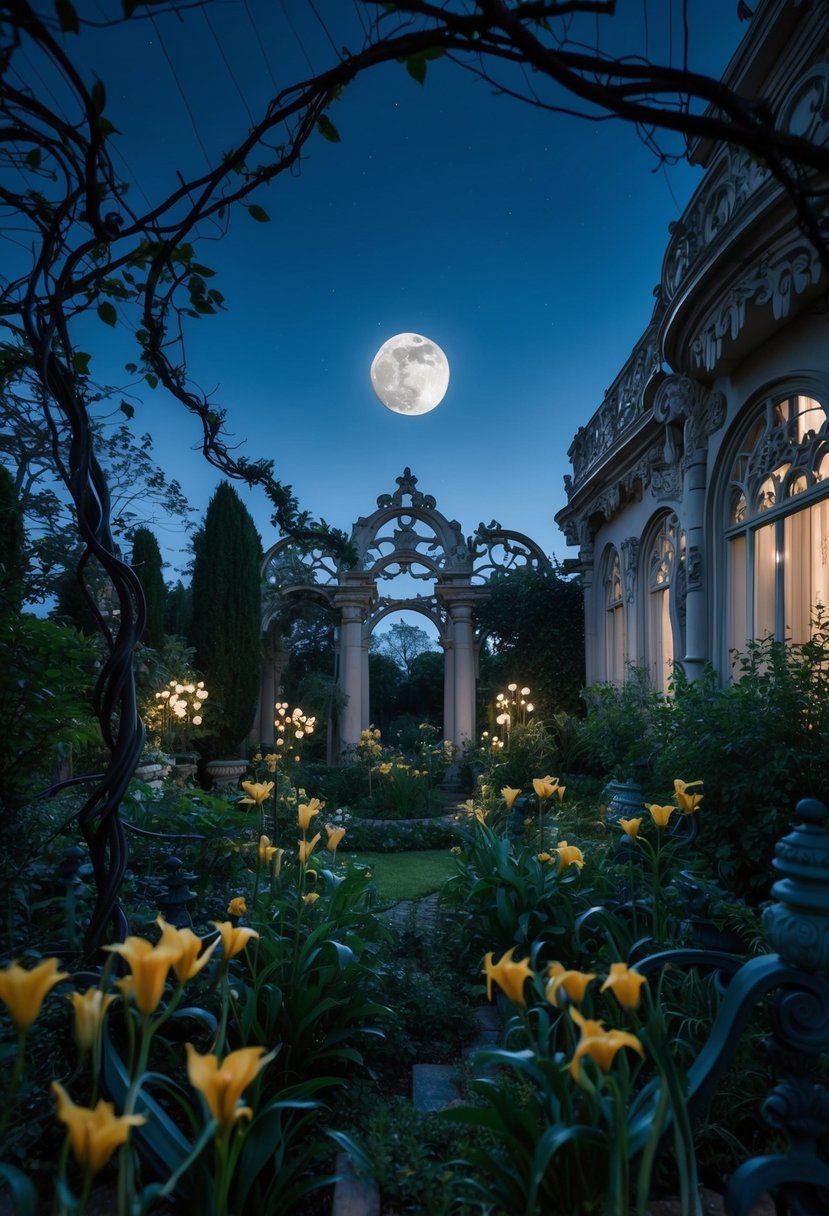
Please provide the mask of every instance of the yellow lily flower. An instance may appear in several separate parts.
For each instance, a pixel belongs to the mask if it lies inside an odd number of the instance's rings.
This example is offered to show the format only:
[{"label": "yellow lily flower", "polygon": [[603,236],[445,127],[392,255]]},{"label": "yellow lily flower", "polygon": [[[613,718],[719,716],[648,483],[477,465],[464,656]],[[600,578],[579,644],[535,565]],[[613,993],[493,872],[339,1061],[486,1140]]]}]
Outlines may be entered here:
[{"label": "yellow lily flower", "polygon": [[182,946],[178,943],[160,941],[155,946],[142,937],[129,936],[124,942],[103,947],[103,949],[119,954],[129,963],[132,982],[128,990],[141,1014],[147,1016],[154,1012],[160,1002],[170,969],[181,958]]},{"label": "yellow lily flower", "polygon": [[537,860],[543,863],[547,863],[552,862],[553,858],[552,854],[546,851],[544,851],[537,854]]},{"label": "yellow lily flower", "polygon": [[626,964],[619,962],[611,965],[610,973],[601,986],[600,991],[611,990],[621,1006],[626,1009],[635,1009],[641,1001],[641,988],[647,982],[646,977],[632,969],[628,968]]},{"label": "yellow lily flower", "polygon": [[0,973],[0,998],[6,1006],[18,1031],[27,1031],[39,1014],[45,997],[53,987],[68,977],[69,973],[58,972],[58,959],[47,958],[28,970],[13,962]]},{"label": "yellow lily flower", "polygon": [[180,983],[187,982],[206,966],[218,944],[218,938],[205,949],[201,949],[205,943],[189,928],[178,929],[164,921],[163,917],[159,916],[156,921],[162,931],[161,944],[176,947],[180,950],[179,956],[173,963],[173,969]]},{"label": "yellow lily flower", "polygon": [[321,837],[319,832],[309,841],[299,841],[298,844],[299,859],[301,864],[305,865],[312,854]]},{"label": "yellow lily flower", "polygon": [[312,819],[319,814],[322,805],[319,799],[312,799],[306,804],[300,804],[298,808],[298,827],[304,832],[310,828]]},{"label": "yellow lily flower", "polygon": [[239,800],[239,804],[247,804],[261,807],[268,798],[273,790],[274,786],[274,782],[260,782],[243,781],[241,784],[243,789],[248,796]]},{"label": "yellow lily flower", "polygon": [[259,937],[259,933],[251,928],[240,926],[233,926],[230,921],[224,922],[213,922],[214,926],[218,929],[221,936],[223,952],[226,959],[233,958],[245,948],[249,941]]},{"label": "yellow lily flower", "polygon": [[274,853],[273,860],[274,877],[276,878],[280,877],[282,861],[285,850],[282,848],[277,848]]},{"label": "yellow lily flower", "polygon": [[548,799],[552,797],[558,785],[558,778],[549,775],[539,778],[533,778],[532,782],[534,790],[537,796],[542,799]]},{"label": "yellow lily flower", "polygon": [[686,782],[675,778],[674,783],[675,796],[678,808],[682,812],[687,814],[696,811],[704,795],[701,793],[687,793],[686,791],[692,787],[699,786],[703,784],[701,780]]},{"label": "yellow lily flower", "polygon": [[271,860],[277,851],[277,846],[272,846],[268,835],[260,835],[258,847],[258,859],[261,864],[268,864]]},{"label": "yellow lily flower", "polygon": [[579,971],[565,969],[561,963],[555,962],[550,964],[548,970],[549,980],[545,990],[546,1000],[554,1006],[561,1007],[559,992],[562,988],[570,1003],[578,1004],[583,1002],[588,985],[597,977],[596,973],[584,973]]},{"label": "yellow lily flower", "polygon": [[568,845],[567,841],[561,841],[556,847],[556,852],[558,853],[560,869],[563,870],[572,865],[576,865],[580,870],[584,865],[584,858],[581,850],[576,846],[572,846]]},{"label": "yellow lily flower", "polygon": [[650,813],[654,823],[659,827],[665,827],[669,821],[670,817],[677,808],[672,805],[644,804],[646,808]]},{"label": "yellow lily flower", "polygon": [[566,786],[560,785],[556,785],[556,793],[560,802],[563,801],[564,795],[566,791]]},{"label": "yellow lily flower", "polygon": [[493,952],[489,952],[485,955],[483,971],[487,981],[487,997],[491,1002],[492,982],[494,979],[510,1000],[517,1004],[527,1006],[523,994],[524,981],[533,974],[529,964],[529,956],[519,962],[513,961],[512,956],[516,948],[514,947],[503,955],[497,964],[492,964]]},{"label": "yellow lily flower", "polygon": [[580,1027],[581,1036],[573,1057],[567,1067],[574,1080],[578,1083],[581,1079],[581,1061],[584,1056],[590,1056],[604,1072],[609,1071],[616,1053],[623,1047],[630,1047],[643,1056],[644,1052],[640,1041],[635,1035],[619,1030],[605,1030],[603,1022],[584,1018],[576,1008],[570,1008],[570,1017]]},{"label": "yellow lily flower", "polygon": [[117,998],[111,994],[107,995],[98,987],[90,987],[84,994],[74,991],[66,998],[72,1002],[74,1013],[74,1036],[78,1049],[82,1053],[92,1048],[96,1040],[109,1005]]},{"label": "yellow lily flower", "polygon": [[278,760],[279,758],[277,753],[267,753],[264,758],[268,771],[272,773],[276,773],[278,764]]},{"label": "yellow lily flower", "polygon": [[327,839],[326,848],[333,853],[335,853],[339,844],[344,837],[346,830],[344,827],[334,828],[330,825],[326,825]]},{"label": "yellow lily flower", "polygon": [[305,904],[311,904],[315,902],[319,899],[319,892],[310,892],[303,895],[302,899]]},{"label": "yellow lily flower", "polygon": [[66,1125],[72,1150],[77,1162],[90,1176],[94,1176],[106,1165],[115,1149],[127,1141],[131,1127],[143,1125],[147,1119],[142,1115],[115,1116],[113,1103],[99,1100],[95,1108],[86,1108],[74,1104],[65,1090],[58,1082],[52,1082],[51,1090],[56,1095],[58,1120]]},{"label": "yellow lily flower", "polygon": [[642,816],[634,818],[618,820],[618,825],[630,840],[635,840],[637,836],[643,820]]},{"label": "yellow lily flower", "polygon": [[522,791],[511,787],[503,787],[500,792],[506,806],[507,810],[511,810],[515,801],[520,795]]},{"label": "yellow lily flower", "polygon": [[251,1118],[253,1113],[250,1107],[239,1105],[243,1091],[250,1085],[259,1073],[274,1057],[274,1051],[265,1056],[265,1047],[258,1046],[242,1048],[229,1053],[220,1063],[212,1052],[201,1056],[189,1042],[186,1046],[188,1075],[191,1085],[201,1093],[211,1114],[218,1122],[222,1132],[226,1131],[241,1117]]},{"label": "yellow lily flower", "polygon": [[238,896],[231,899],[227,907],[227,914],[236,917],[241,917],[247,913],[246,897],[242,896]]}]

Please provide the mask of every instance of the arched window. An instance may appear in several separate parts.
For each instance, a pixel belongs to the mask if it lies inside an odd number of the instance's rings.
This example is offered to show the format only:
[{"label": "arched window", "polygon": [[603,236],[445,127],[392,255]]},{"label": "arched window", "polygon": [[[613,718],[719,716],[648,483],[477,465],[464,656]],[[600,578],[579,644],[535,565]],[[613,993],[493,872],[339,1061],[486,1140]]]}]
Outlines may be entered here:
[{"label": "arched window", "polygon": [[680,585],[679,573],[681,541],[677,516],[670,514],[661,517],[645,546],[647,602],[645,609],[645,650],[646,660],[654,687],[663,692],[667,692],[677,648],[674,639],[674,622],[678,608],[676,601]]},{"label": "arched window", "polygon": [[729,618],[728,649],[743,649],[748,639],[771,635],[800,642],[807,640],[815,606],[829,606],[829,421],[825,405],[803,394],[766,400],[754,412],[731,465],[726,504],[725,534],[727,549]]},{"label": "arched window", "polygon": [[625,670],[625,629],[623,584],[620,558],[617,550],[611,549],[606,556],[605,569],[605,624],[606,658],[605,676],[607,680],[619,684],[623,683]]}]

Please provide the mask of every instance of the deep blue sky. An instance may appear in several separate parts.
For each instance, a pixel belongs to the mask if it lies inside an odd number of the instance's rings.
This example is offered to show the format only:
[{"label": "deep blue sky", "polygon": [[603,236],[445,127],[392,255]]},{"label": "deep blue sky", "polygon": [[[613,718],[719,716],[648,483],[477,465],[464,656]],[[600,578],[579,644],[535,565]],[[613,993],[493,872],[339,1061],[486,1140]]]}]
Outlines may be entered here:
[{"label": "deep blue sky", "polygon": [[[264,225],[238,213],[222,243],[206,243],[199,258],[218,269],[229,312],[192,325],[188,344],[191,376],[229,411],[230,425],[250,457],[270,456],[305,508],[348,531],[408,464],[444,512],[468,533],[483,519],[528,532],[548,554],[568,555],[552,516],[563,505],[568,446],[578,426],[590,417],[649,320],[669,224],[690,196],[701,172],[684,165],[660,171],[632,128],[618,122],[593,124],[523,106],[444,60],[431,65],[423,88],[396,63],[369,73],[350,87],[331,112],[343,142],[312,138],[298,177],[279,179],[257,199],[273,219]],[[181,94],[187,99],[206,150],[226,149],[249,121],[238,91],[256,113],[274,79],[286,83],[332,60],[332,51],[306,0],[232,0],[178,17],[133,23],[127,31],[88,39],[86,53],[108,84],[108,113],[119,128],[120,167],[148,197],[175,184],[175,170],[198,173],[206,164]],[[439,342],[449,357],[452,378],[444,403],[424,417],[403,417],[384,410],[372,392],[368,371],[375,352],[387,337],[411,329]],[[191,448],[198,438],[193,421],[162,396],[139,388],[136,429],[152,429],[161,461],[202,512],[218,477]],[[719,75],[743,33],[733,0],[690,0],[691,66]],[[642,50],[642,13],[648,12],[652,52],[664,55],[668,0],[619,0],[619,15],[607,28],[631,50]],[[124,382],[120,365],[129,355],[98,325],[93,368],[103,380]],[[334,38],[358,45],[356,8],[342,0],[317,0],[323,18],[344,24]],[[242,491],[267,547],[276,539],[262,494]],[[87,0],[81,11],[102,13],[105,0]],[[675,3],[674,54],[676,62],[681,4]]]}]

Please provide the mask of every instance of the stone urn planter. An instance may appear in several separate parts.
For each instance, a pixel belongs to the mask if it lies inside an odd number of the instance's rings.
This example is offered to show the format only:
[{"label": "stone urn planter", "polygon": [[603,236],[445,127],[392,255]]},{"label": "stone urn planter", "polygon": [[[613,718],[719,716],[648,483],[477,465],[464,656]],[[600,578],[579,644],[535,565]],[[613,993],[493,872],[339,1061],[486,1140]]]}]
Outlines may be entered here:
[{"label": "stone urn planter", "polygon": [[247,760],[237,759],[220,759],[208,761],[205,766],[205,771],[210,778],[215,788],[237,787],[241,779],[247,770]]}]

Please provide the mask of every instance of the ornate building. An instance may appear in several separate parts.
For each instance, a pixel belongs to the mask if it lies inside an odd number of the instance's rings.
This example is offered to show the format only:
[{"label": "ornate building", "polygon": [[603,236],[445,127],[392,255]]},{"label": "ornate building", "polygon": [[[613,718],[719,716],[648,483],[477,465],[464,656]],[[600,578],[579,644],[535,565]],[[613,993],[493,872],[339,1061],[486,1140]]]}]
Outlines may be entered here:
[{"label": "ornate building", "polygon": [[[565,479],[568,504],[556,517],[570,544],[577,545],[585,590],[587,682],[623,680],[627,663],[648,668],[656,687],[666,689],[673,660],[693,679],[708,661],[727,679],[733,650],[770,633],[779,638],[806,639],[815,605],[829,606],[829,318],[826,277],[817,254],[795,221],[790,199],[764,166],[737,148],[697,144],[691,154],[707,171],[680,221],[672,225],[651,322],[590,421],[579,429],[568,452],[574,473]],[[765,98],[790,132],[822,144],[829,142],[829,5],[819,0],[762,0],[723,79],[737,93]]]}]

